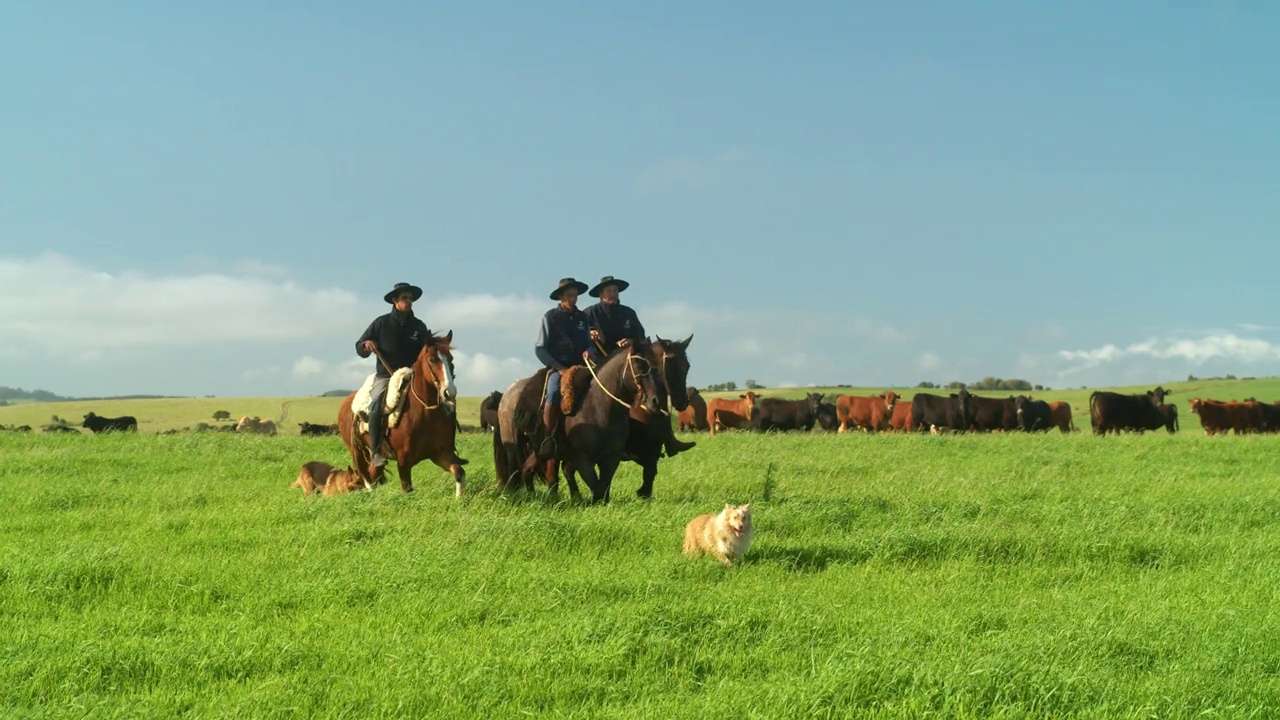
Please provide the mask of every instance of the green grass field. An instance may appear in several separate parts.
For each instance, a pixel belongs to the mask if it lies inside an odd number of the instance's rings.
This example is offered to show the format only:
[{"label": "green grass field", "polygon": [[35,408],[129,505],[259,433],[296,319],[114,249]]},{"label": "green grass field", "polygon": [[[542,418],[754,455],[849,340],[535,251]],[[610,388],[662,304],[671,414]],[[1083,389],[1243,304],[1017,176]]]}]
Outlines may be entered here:
[{"label": "green grass field", "polygon": [[[1280,714],[1280,436],[1207,437],[1185,431],[1101,439],[1081,434],[952,436],[702,433],[696,449],[663,462],[652,502],[635,500],[639,467],[624,464],[609,507],[495,496],[489,437],[476,433],[459,437],[469,472],[469,495],[459,502],[445,473],[420,466],[414,496],[400,494],[397,484],[338,498],[305,498],[289,485],[306,460],[346,461],[337,438],[129,434],[98,437],[0,433],[0,654],[0,715],[25,718],[316,717],[634,717],[1267,718]],[[683,526],[696,515],[747,500],[753,504],[757,537],[741,567],[680,555]]]}]

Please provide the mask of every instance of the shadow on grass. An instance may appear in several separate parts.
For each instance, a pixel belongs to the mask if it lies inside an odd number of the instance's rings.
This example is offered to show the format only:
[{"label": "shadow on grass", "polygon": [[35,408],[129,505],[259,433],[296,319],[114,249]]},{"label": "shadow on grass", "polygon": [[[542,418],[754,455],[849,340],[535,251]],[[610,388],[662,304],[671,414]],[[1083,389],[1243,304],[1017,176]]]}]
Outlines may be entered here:
[{"label": "shadow on grass", "polygon": [[786,545],[771,545],[756,551],[749,551],[744,559],[746,564],[755,563],[770,563],[779,565],[789,571],[797,573],[812,573],[825,571],[829,565],[855,565],[865,562],[872,557],[872,553],[853,549],[824,546],[802,547]]}]

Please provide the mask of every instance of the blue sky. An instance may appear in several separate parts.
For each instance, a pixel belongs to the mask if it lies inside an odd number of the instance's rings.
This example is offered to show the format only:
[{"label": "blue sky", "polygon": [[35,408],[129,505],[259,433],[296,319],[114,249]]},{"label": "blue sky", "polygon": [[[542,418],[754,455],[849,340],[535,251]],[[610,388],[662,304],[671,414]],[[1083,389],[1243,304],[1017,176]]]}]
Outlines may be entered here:
[{"label": "blue sky", "polygon": [[617,275],[633,283],[623,296],[653,334],[694,337],[691,382],[877,385],[1018,376],[1054,387],[1155,382],[1197,374],[1280,375],[1280,295],[1272,278],[1280,255],[1280,52],[1273,42],[1280,6],[1268,3],[904,3],[502,3],[52,3],[5,8],[0,38],[0,384],[72,394],[294,395],[353,386],[373,365],[354,356],[354,340],[385,306],[380,296],[399,280],[428,289],[417,310],[431,328],[455,330],[462,393],[480,396],[534,370],[533,339],[557,278]]}]

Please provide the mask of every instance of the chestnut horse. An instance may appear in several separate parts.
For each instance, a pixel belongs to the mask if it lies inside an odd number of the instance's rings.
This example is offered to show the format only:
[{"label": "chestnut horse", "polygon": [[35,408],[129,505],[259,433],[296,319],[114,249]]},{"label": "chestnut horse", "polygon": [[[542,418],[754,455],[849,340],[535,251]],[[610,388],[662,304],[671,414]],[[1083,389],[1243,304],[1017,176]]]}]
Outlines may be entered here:
[{"label": "chestnut horse", "polygon": [[[413,366],[412,378],[399,422],[389,433],[389,443],[400,477],[402,492],[413,492],[412,469],[419,461],[428,460],[450,473],[455,480],[456,496],[464,494],[465,482],[464,460],[458,457],[456,450],[456,388],[454,384],[451,332],[442,337],[428,336]],[[352,457],[355,470],[364,482],[385,482],[385,471],[374,478],[368,476],[369,442],[367,432],[355,435],[352,405],[355,393],[351,393],[340,406],[338,421],[340,434]]]},{"label": "chestnut horse", "polygon": [[[534,395],[523,391],[534,378],[526,378],[513,384],[504,394],[499,413],[499,429],[494,438],[495,468],[500,490],[505,490],[518,469],[527,488],[531,486],[531,470],[545,462],[547,483],[554,488],[557,460],[569,463],[583,478],[592,492],[592,502],[608,502],[613,477],[622,459],[630,431],[629,414],[638,407],[657,415],[664,402],[651,358],[654,350],[647,340],[633,346],[616,350],[592,372],[593,378],[575,413],[562,419],[564,430],[554,458],[541,457],[531,452],[533,445],[524,429],[516,425],[517,398],[523,395]],[[515,466],[523,458],[523,467]]]}]

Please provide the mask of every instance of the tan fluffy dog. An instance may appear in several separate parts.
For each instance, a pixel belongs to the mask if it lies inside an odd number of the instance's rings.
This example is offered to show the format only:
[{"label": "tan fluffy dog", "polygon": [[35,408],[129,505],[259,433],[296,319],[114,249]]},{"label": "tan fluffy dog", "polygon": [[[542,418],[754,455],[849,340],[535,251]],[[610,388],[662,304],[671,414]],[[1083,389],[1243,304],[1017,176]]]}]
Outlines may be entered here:
[{"label": "tan fluffy dog", "polygon": [[360,480],[356,473],[349,467],[344,470],[340,470],[327,463],[319,461],[312,461],[302,466],[297,479],[290,487],[295,488],[302,488],[305,495],[311,495],[318,491],[322,495],[327,497],[360,489]]},{"label": "tan fluffy dog", "polygon": [[704,552],[710,554],[723,564],[730,565],[740,561],[751,543],[753,532],[749,505],[735,506],[727,504],[720,514],[706,514],[693,519],[686,527],[683,550],[686,555],[694,556]]}]

